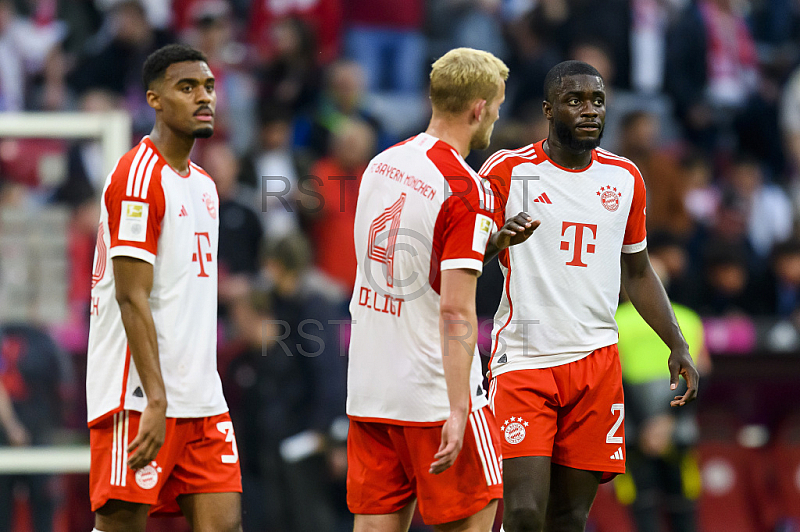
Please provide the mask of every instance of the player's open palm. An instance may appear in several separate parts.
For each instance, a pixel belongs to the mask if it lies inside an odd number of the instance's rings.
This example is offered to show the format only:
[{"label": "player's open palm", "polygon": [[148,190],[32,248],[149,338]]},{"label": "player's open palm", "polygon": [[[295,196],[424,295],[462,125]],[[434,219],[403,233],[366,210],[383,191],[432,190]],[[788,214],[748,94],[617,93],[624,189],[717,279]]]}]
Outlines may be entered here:
[{"label": "player's open palm", "polygon": [[438,474],[444,471],[453,465],[463,445],[463,441],[467,418],[465,414],[451,413],[442,428],[442,433],[440,446],[437,452],[434,456],[435,461],[431,465],[429,472],[433,474]]},{"label": "player's open palm", "polygon": [[538,219],[534,221],[526,212],[520,212],[515,216],[507,220],[503,227],[492,236],[494,245],[500,250],[519,244],[527,240],[541,223]]},{"label": "player's open palm", "polygon": [[679,376],[683,376],[687,384],[687,389],[683,396],[677,396],[670,402],[671,406],[682,406],[691,402],[696,399],[698,390],[699,380],[699,373],[687,349],[681,349],[672,351],[668,360],[668,365],[670,373],[670,386],[672,390],[676,390],[679,380]]},{"label": "player's open palm", "polygon": [[155,459],[165,439],[166,425],[165,409],[155,407],[148,405],[141,414],[139,425],[138,432],[135,438],[128,447],[129,458],[128,465],[131,469],[140,469]]}]

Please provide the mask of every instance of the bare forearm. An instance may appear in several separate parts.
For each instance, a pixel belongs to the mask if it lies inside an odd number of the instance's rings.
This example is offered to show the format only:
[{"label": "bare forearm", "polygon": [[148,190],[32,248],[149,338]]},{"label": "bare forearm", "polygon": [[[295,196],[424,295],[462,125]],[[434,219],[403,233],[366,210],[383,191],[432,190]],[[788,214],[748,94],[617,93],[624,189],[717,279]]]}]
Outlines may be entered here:
[{"label": "bare forearm", "polygon": [[125,329],[132,358],[141,380],[144,391],[150,404],[166,407],[166,395],[160,365],[155,326],[150,308],[146,298],[131,297],[119,301],[122,320]]},{"label": "bare forearm", "polygon": [[443,312],[440,318],[440,328],[442,340],[443,365],[451,412],[468,413],[470,405],[470,376],[477,338],[477,319],[474,312],[457,312],[449,313]]},{"label": "bare forearm", "polygon": [[682,334],[670,302],[661,282],[656,274],[649,265],[638,275],[628,273],[623,264],[623,284],[630,300],[641,316],[660,337],[670,349],[686,348],[686,342]]}]

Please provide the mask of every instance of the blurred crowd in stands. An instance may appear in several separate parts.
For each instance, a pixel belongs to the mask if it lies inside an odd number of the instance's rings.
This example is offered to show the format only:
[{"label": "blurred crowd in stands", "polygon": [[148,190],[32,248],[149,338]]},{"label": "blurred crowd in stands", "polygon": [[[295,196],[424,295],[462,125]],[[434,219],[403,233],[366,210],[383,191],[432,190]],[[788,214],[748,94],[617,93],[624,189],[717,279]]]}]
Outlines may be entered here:
[{"label": "blurred crowd in stands", "polygon": [[[150,130],[155,114],[146,104],[140,73],[144,59],[160,45],[181,41],[203,50],[217,79],[216,135],[198,143],[192,158],[215,178],[220,196],[220,370],[236,426],[245,481],[246,530],[334,530],[347,527],[342,494],[346,466],[344,406],[348,304],[356,263],[352,233],[359,176],[375,153],[425,128],[428,119],[427,76],[431,62],[452,47],[467,46],[488,50],[504,59],[511,69],[505,101],[490,150],[471,154],[468,161],[476,169],[496,149],[521,147],[546,137],[548,126],[541,113],[544,74],[562,59],[579,59],[594,65],[607,81],[608,115],[602,146],[637,163],[648,187],[648,244],[672,300],[709,317],[764,317],[800,323],[800,1],[789,0],[0,0],[0,111],[128,111],[132,117],[135,143]],[[58,441],[57,427],[85,430],[81,389],[100,192],[105,178],[100,142],[0,138],[0,213],[67,210],[64,319],[46,328],[56,341],[52,346],[39,336],[45,329],[34,317],[25,325],[3,324],[0,376],[13,403],[23,405],[41,380],[33,370],[19,373],[20,353],[38,350],[33,368],[56,367],[45,358],[70,354],[62,372],[44,371],[48,388],[72,398],[65,409],[40,404],[30,419],[47,419],[48,431],[0,434],[0,444]],[[494,265],[480,279],[478,314],[491,319],[500,295],[502,276]]]}]

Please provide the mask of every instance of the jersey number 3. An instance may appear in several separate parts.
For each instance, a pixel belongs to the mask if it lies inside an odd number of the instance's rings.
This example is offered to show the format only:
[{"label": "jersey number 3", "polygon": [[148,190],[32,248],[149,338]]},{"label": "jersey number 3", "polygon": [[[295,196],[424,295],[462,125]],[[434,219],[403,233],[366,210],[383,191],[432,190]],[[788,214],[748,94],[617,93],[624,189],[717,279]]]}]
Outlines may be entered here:
[{"label": "jersey number 3", "polygon": [[238,462],[238,451],[233,428],[233,423],[230,421],[221,421],[216,424],[216,427],[219,432],[225,435],[225,442],[231,443],[232,451],[233,454],[225,454],[221,456],[221,460],[223,463],[230,464]]},{"label": "jersey number 3", "polygon": [[368,258],[385,265],[385,270],[387,286],[394,287],[393,267],[395,246],[400,224],[400,219],[406,198],[406,194],[402,193],[399,199],[390,206],[383,210],[381,214],[372,221],[369,231]]}]

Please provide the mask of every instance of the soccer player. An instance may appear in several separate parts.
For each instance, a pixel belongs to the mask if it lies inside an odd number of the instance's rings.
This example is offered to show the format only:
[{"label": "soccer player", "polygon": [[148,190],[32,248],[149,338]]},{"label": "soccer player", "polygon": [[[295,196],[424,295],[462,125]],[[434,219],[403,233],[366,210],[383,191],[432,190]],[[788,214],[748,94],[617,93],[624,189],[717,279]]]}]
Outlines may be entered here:
[{"label": "soccer player", "polygon": [[157,114],[153,132],[121,158],[106,181],[102,195],[100,224],[94,263],[87,376],[87,396],[91,449],[90,492],[97,531],[144,531],[147,515],[184,515],[194,530],[239,531],[241,476],[233,427],[223,395],[216,362],[218,210],[219,202],[214,181],[188,158],[196,138],[208,138],[214,133],[215,79],[202,53],[184,45],[168,45],[149,55],[142,69],[147,101]]},{"label": "soccer player", "polygon": [[[490,371],[490,398],[501,433],[504,462],[504,527],[505,531],[583,531],[599,483],[625,471],[624,408],[615,317],[621,280],[635,308],[671,349],[668,362],[673,390],[682,374],[688,385],[686,393],[670,402],[674,406],[687,404],[697,396],[698,374],[661,283],[650,265],[646,249],[644,181],[634,163],[599,148],[606,113],[604,80],[592,66],[575,60],[557,64],[546,76],[543,112],[550,125],[547,139],[516,150],[497,152],[479,171],[496,185],[497,225],[510,213],[529,212],[542,222],[535,236],[510,248],[507,242],[490,242],[487,255],[501,248],[500,260],[505,279],[504,292],[496,315]],[[529,215],[524,225],[509,220],[504,229],[520,232],[532,221]]]},{"label": "soccer player", "polygon": [[496,428],[482,385],[481,363],[476,353],[477,321],[475,307],[476,280],[482,269],[484,250],[493,227],[491,190],[463,160],[472,149],[486,149],[504,96],[508,67],[490,53],[461,47],[449,52],[432,64],[430,91],[433,114],[427,130],[377,155],[364,171],[358,198],[354,230],[357,261],[357,277],[350,306],[352,325],[349,358],[347,412],[349,416],[347,497],[349,509],[355,514],[355,531],[399,532],[408,530],[417,501],[424,521],[440,531],[489,531],[502,490],[502,473]]}]

